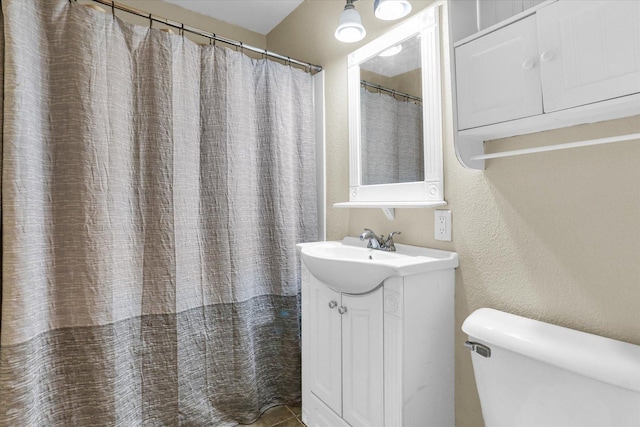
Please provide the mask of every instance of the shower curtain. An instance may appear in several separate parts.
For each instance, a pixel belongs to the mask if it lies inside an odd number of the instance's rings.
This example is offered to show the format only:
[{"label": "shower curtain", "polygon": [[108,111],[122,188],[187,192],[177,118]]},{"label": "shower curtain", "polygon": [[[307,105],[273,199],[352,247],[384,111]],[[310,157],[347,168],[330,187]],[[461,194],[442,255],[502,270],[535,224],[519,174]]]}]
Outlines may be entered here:
[{"label": "shower curtain", "polygon": [[363,185],[411,182],[424,180],[424,158],[422,106],[411,101],[406,101],[384,93],[373,93],[363,87],[360,89],[361,103],[361,113],[362,181]]},{"label": "shower curtain", "polygon": [[317,239],[312,78],[305,72],[266,60],[255,60],[233,50],[215,46],[199,46],[181,37],[126,23],[68,0],[2,0],[4,83],[2,186],[2,298],[0,332],[0,426],[218,426],[252,422],[262,411],[275,404],[296,402],[300,398],[299,275],[295,243]]}]

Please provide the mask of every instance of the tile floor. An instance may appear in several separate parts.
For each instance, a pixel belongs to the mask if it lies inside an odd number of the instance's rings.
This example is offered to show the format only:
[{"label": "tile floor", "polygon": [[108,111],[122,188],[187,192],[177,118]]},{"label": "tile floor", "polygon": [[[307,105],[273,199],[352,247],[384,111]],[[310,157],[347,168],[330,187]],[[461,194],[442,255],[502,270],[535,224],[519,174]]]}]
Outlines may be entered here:
[{"label": "tile floor", "polygon": [[237,426],[239,427],[305,427],[301,420],[301,407],[279,406],[270,409],[263,413],[261,417],[255,422],[249,425],[245,425],[243,424]]}]

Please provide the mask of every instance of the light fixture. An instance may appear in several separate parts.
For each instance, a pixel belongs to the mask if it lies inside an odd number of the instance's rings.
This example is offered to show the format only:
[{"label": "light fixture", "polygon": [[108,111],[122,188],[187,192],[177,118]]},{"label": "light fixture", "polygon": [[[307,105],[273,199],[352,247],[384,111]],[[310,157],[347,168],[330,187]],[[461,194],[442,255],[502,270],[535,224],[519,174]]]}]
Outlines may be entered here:
[{"label": "light fixture", "polygon": [[339,18],[339,24],[335,32],[335,36],[339,41],[349,43],[360,41],[366,36],[366,30],[362,24],[360,15],[355,9],[353,4],[355,0],[347,0],[345,7]]},{"label": "light fixture", "polygon": [[382,20],[395,20],[406,16],[411,10],[412,6],[408,0],[375,0],[374,5],[374,13],[376,17]]},{"label": "light fixture", "polygon": [[378,56],[383,57],[388,57],[396,55],[402,51],[402,44],[398,44],[396,45],[391,47],[385,50],[378,55]]}]

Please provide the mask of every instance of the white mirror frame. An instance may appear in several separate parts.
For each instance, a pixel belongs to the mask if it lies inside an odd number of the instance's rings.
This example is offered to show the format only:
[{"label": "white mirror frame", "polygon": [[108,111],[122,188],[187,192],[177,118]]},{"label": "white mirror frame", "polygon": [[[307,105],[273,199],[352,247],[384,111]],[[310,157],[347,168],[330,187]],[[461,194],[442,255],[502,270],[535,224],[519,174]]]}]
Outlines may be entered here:
[{"label": "white mirror frame", "polygon": [[[384,208],[407,207],[432,207],[444,205],[442,137],[441,64],[439,25],[440,5],[434,5],[417,14],[382,36],[365,45],[349,55],[348,60],[349,131],[350,151],[350,175],[349,202],[335,204],[336,207],[379,207]],[[424,163],[424,181],[373,185],[362,185],[360,91],[360,64],[392,46],[418,34],[421,36],[421,55],[422,77]]]}]

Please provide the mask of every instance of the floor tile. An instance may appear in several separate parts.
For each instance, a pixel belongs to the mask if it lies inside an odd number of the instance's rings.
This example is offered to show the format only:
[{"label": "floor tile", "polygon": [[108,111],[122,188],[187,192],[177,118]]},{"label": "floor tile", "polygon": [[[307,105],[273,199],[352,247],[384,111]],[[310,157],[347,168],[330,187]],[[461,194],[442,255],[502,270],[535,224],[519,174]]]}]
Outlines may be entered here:
[{"label": "floor tile", "polygon": [[299,406],[288,406],[287,408],[299,419],[301,419],[301,407]]},{"label": "floor tile", "polygon": [[285,406],[276,406],[264,412],[259,419],[255,422],[251,424],[247,425],[247,427],[271,427],[284,421],[291,419],[296,420],[295,415]]},{"label": "floor tile", "polygon": [[304,427],[304,424],[296,418],[294,417],[292,418],[287,420],[277,424],[271,427]]}]

